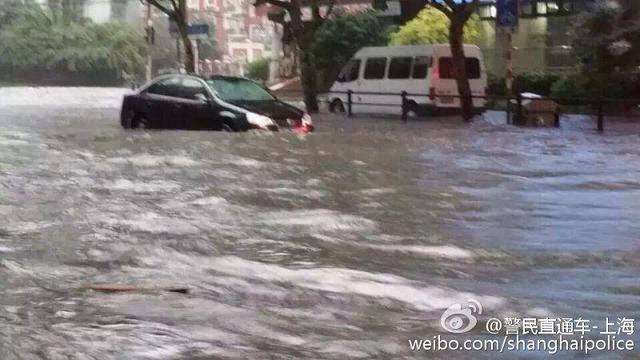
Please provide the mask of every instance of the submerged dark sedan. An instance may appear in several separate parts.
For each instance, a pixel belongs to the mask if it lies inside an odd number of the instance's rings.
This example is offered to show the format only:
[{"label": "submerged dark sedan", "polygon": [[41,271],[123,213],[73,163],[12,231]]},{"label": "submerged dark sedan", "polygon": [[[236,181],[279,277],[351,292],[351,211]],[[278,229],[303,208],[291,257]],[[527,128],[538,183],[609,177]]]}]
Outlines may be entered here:
[{"label": "submerged dark sedan", "polygon": [[160,77],[139,89],[134,93],[124,97],[121,115],[121,123],[124,128],[153,128],[198,129],[233,131],[245,131],[251,129],[277,130],[283,128],[304,132],[314,131],[311,117],[303,111],[277,99],[259,84],[246,78],[223,76],[214,76],[206,79],[198,76],[174,74]]}]

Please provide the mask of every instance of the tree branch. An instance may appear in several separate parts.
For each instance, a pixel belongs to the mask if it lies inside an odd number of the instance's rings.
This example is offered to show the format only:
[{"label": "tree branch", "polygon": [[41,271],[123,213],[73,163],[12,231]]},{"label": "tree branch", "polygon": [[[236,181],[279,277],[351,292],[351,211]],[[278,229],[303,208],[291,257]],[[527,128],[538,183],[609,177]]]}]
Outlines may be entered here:
[{"label": "tree branch", "polygon": [[164,13],[171,17],[174,16],[175,10],[172,10],[165,6],[161,4],[160,4],[158,0],[146,0],[149,4],[155,7]]},{"label": "tree branch", "polygon": [[[453,12],[455,12],[455,11],[459,4],[458,4],[453,0],[442,0],[447,7]],[[438,3],[437,0],[431,0],[432,3]]]},{"label": "tree branch", "polygon": [[335,0],[330,0],[330,2],[329,4],[324,18],[326,19],[329,18],[333,11],[335,3]]},{"label": "tree branch", "polygon": [[432,0],[430,1],[429,1],[428,5],[433,7],[443,13],[449,18],[453,18],[453,9],[446,6],[441,3]]},{"label": "tree branch", "polygon": [[290,2],[285,1],[281,0],[256,0],[254,4],[255,7],[257,7],[264,4],[268,4],[290,11],[292,7]]}]

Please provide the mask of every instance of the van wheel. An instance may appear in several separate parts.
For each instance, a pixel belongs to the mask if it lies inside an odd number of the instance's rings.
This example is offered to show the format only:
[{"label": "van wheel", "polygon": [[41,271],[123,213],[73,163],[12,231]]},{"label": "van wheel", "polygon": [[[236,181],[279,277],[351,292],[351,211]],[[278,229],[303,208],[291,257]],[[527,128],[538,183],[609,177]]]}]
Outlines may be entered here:
[{"label": "van wheel", "polygon": [[331,113],[343,113],[345,112],[345,108],[344,105],[340,99],[336,99],[331,102],[329,109]]}]

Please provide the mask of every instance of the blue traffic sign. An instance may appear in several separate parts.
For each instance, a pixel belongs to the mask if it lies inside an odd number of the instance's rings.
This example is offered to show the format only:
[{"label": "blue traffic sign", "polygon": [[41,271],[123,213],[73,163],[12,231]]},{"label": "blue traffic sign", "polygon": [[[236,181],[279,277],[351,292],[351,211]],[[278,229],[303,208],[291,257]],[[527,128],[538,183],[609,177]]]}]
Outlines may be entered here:
[{"label": "blue traffic sign", "polygon": [[506,27],[513,28],[517,27],[518,23],[518,16],[519,12],[518,7],[518,0],[497,0],[496,3],[496,23],[497,27]]},{"label": "blue traffic sign", "polygon": [[[208,36],[209,34],[209,25],[207,24],[190,24],[188,27],[188,31],[189,35],[194,36]],[[174,21],[170,21],[169,24],[169,32],[172,34],[176,34],[178,33],[178,29],[176,24]]]}]

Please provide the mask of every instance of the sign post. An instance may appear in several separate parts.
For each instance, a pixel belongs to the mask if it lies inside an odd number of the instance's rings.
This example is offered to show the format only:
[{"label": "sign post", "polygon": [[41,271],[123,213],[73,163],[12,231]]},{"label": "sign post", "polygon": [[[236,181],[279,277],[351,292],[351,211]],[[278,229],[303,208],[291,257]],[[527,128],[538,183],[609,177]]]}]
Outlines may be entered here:
[{"label": "sign post", "polygon": [[[188,37],[192,43],[192,47],[194,52],[194,65],[196,74],[200,73],[199,72],[199,55],[198,40],[205,40],[209,38],[209,25],[205,23],[199,24],[192,24],[188,25]],[[176,36],[176,40],[179,41],[178,30],[176,23],[173,21],[169,21],[169,31],[172,36]],[[179,44],[177,49],[180,49]]]},{"label": "sign post", "polygon": [[505,75],[505,79],[507,95],[509,97],[513,96],[513,43],[512,41],[514,32],[518,25],[518,19],[519,11],[518,0],[496,0],[496,28],[501,29],[504,33],[504,39]]}]

